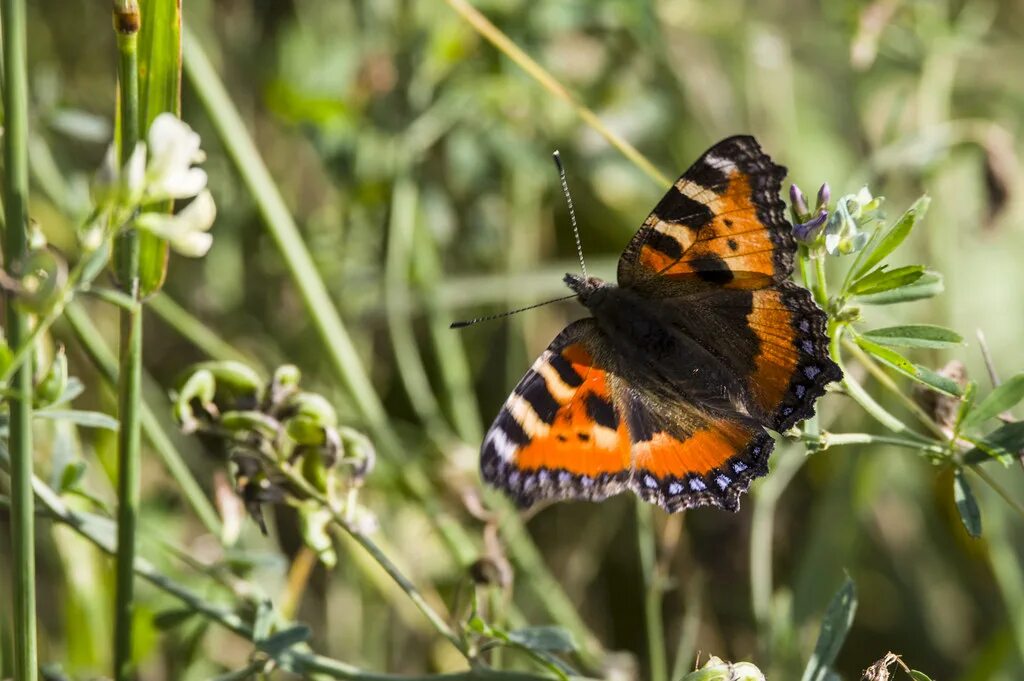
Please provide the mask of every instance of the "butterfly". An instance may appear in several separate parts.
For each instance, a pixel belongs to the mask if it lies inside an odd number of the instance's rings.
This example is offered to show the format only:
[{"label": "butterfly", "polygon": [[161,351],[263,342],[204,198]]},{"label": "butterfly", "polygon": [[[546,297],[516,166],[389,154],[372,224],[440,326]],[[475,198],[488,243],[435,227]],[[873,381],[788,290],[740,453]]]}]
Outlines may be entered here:
[{"label": "butterfly", "polygon": [[537,359],[507,399],[487,433],[481,448],[481,471],[484,481],[505,491],[524,507],[555,498],[598,500],[629,490],[671,512],[704,505],[738,511],[739,499],[754,478],[765,475],[774,442],[766,429],[783,432],[814,413],[814,404],[829,383],[841,379],[841,370],[829,357],[825,315],[806,290],[791,281],[796,243],[779,194],[786,169],[772,162],[752,136],[733,136],[712,146],[670,188],[628,244],[618,263],[617,285],[594,278],[567,273],[565,282],[592,315],[569,324]]}]

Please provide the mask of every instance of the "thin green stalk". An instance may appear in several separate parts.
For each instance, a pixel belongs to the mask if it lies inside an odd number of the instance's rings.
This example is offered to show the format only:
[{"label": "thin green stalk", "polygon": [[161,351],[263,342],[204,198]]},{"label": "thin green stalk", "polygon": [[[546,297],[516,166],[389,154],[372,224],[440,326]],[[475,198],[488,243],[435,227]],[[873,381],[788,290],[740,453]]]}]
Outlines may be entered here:
[{"label": "thin green stalk", "polygon": [[262,374],[267,374],[266,369],[252,357],[240,351],[213,332],[199,320],[165,293],[161,292],[147,299],[147,310],[154,313],[210,357],[238,361],[254,367]]},{"label": "thin green stalk", "polygon": [[[33,681],[37,678],[37,639],[35,607],[34,512],[32,488],[32,435],[33,363],[29,357],[13,377],[9,402],[9,445],[11,453],[11,546],[14,644],[14,675],[18,680]],[[3,244],[4,267],[9,275],[19,276],[22,262],[27,252],[28,168],[28,100],[26,67],[25,4],[22,0],[5,0],[0,4],[3,46],[4,167],[3,190],[5,226]],[[30,318],[13,303],[12,294],[6,293],[6,337],[9,347],[19,348],[30,335]]]},{"label": "thin green stalk", "polygon": [[652,681],[667,681],[667,667],[663,620],[662,615],[662,581],[657,568],[656,535],[654,525],[653,506],[637,497],[636,502],[639,558],[645,591],[644,600],[644,611],[648,649],[649,677]]},{"label": "thin green stalk", "polygon": [[441,267],[433,234],[421,225],[416,231],[416,276],[422,295],[429,331],[437,360],[439,373],[444,384],[447,405],[455,430],[465,442],[478,442],[482,440],[481,419],[475,396],[472,390],[472,374],[466,354],[462,337],[452,332],[449,326],[452,320],[441,303],[437,290],[441,276]]},{"label": "thin green stalk", "polygon": [[513,42],[510,38],[465,0],[447,0],[448,4],[480,34],[546,89],[554,96],[570,105],[576,112],[579,117],[649,177],[661,186],[668,186],[672,181],[663,174],[632,145],[605,125],[603,121],[590,109],[582,104],[559,82]]},{"label": "thin green stalk", "polygon": [[[113,675],[116,681],[126,681],[132,677],[132,624],[134,609],[134,572],[136,549],[136,529],[139,504],[142,330],[140,310],[121,309],[119,321],[120,331],[120,379],[118,387],[118,478],[117,536]],[[120,129],[119,145],[121,166],[126,165],[139,138],[138,32],[142,20],[136,0],[116,0],[114,8],[114,25],[117,39],[120,113],[119,119]],[[121,287],[137,302],[139,297],[139,246],[137,232],[129,229],[118,236],[114,255],[115,267]]]},{"label": "thin green stalk", "polygon": [[[216,511],[191,472],[154,411],[146,402],[141,404],[141,422],[142,430],[150,444],[160,457],[186,500],[208,531],[217,536],[221,536],[222,524]],[[118,368],[117,363],[99,331],[83,308],[77,304],[70,304],[66,310],[64,317],[75,337],[92,362],[111,386],[116,386],[118,381]]]},{"label": "thin green stalk", "polygon": [[432,388],[417,345],[411,315],[402,312],[402,306],[407,307],[411,288],[409,279],[415,232],[418,191],[413,181],[404,175],[397,178],[394,186],[388,232],[384,281],[384,297],[388,327],[399,377],[415,412],[438,447],[445,451],[458,439],[446,422]]},{"label": "thin green stalk", "polygon": [[824,254],[819,253],[813,258],[815,266],[815,287],[813,292],[817,303],[824,310],[828,311],[828,295],[827,288],[826,271]]},{"label": "thin green stalk", "polygon": [[465,655],[466,651],[462,641],[441,615],[434,610],[413,583],[407,578],[381,549],[363,532],[354,527],[344,514],[338,511],[326,496],[314,487],[302,476],[293,472],[289,466],[279,464],[276,469],[293,485],[330,512],[335,523],[349,534],[389,575],[440,634],[451,642],[454,647]]},{"label": "thin green stalk", "polygon": [[992,489],[1019,515],[1024,516],[1024,507],[1001,485],[979,465],[974,465],[969,468],[976,475]]},{"label": "thin green stalk", "polygon": [[773,587],[773,558],[772,551],[774,531],[774,516],[780,497],[808,458],[802,447],[783,447],[776,456],[772,473],[758,489],[753,501],[754,505],[751,519],[749,564],[750,570],[752,610],[758,626],[760,650],[766,658],[763,662],[766,666],[770,661],[771,650],[775,635],[770,629],[772,621],[771,606]]}]

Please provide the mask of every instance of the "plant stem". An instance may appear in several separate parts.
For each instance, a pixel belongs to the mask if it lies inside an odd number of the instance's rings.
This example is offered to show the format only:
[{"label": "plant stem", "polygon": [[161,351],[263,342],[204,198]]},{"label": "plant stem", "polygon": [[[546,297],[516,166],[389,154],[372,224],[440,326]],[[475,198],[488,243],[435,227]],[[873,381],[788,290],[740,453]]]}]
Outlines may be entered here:
[{"label": "plant stem", "polygon": [[773,557],[772,553],[775,514],[778,502],[785,490],[809,457],[802,447],[780,447],[781,451],[775,455],[774,470],[754,496],[750,535],[750,571],[752,608],[759,632],[759,648],[766,666],[770,661],[776,636],[772,630]]},{"label": "plant stem", "polygon": [[398,585],[440,634],[450,641],[455,648],[466,655],[466,651],[460,639],[440,614],[432,608],[414,584],[407,578],[381,549],[363,532],[354,527],[342,513],[338,511],[326,496],[307,482],[305,478],[297,474],[289,466],[275,462],[278,471],[307,497],[314,500],[331,513],[332,520],[349,534],[388,574]]},{"label": "plant stem", "polygon": [[815,281],[814,296],[818,304],[823,310],[828,311],[828,298],[825,261],[824,254],[818,253],[813,258],[815,266]]},{"label": "plant stem", "polygon": [[[11,546],[14,644],[14,677],[20,680],[33,681],[37,678],[37,639],[35,608],[34,508],[32,489],[32,436],[33,364],[31,355],[13,376],[9,406],[9,444],[11,455]],[[9,275],[20,276],[22,262],[28,250],[27,230],[28,190],[28,101],[26,68],[25,7],[23,0],[4,0],[0,6],[3,44],[3,106],[4,110],[3,153],[4,164],[3,187],[5,225],[3,244],[4,267]],[[7,292],[5,336],[10,347],[17,348],[30,336],[30,318],[14,304],[13,294]]]},{"label": "plant stem", "polygon": [[261,374],[267,375],[266,369],[255,359],[226,342],[164,292],[159,292],[147,300],[147,309],[155,314],[210,357],[238,361],[253,367]]},{"label": "plant stem", "polygon": [[653,507],[638,497],[636,501],[638,544],[640,565],[645,587],[644,610],[648,649],[649,677],[652,681],[667,681],[667,668],[662,609],[662,581],[657,568],[657,554],[653,513]]},{"label": "plant stem", "polygon": [[[114,648],[114,677],[116,681],[126,681],[131,678],[133,648],[132,643],[132,623],[134,608],[134,573],[136,549],[136,529],[139,503],[142,328],[140,309],[121,309],[119,321],[120,331],[120,372],[118,388],[118,412],[120,423],[118,434],[118,489]],[[139,138],[138,34],[141,20],[139,8],[135,0],[116,0],[114,7],[114,21],[119,59],[120,140],[119,144],[121,166],[126,164]],[[116,238],[115,267],[120,286],[138,303],[139,297],[139,246],[137,233],[130,228]]]},{"label": "plant stem", "polygon": [[609,128],[604,123],[593,111],[582,104],[560,83],[549,73],[514,43],[510,38],[465,0],[447,0],[448,4],[478,32],[554,96],[569,104],[583,121],[597,132],[636,166],[659,185],[668,186],[672,181],[663,174],[632,145]]},{"label": "plant stem", "polygon": [[1015,512],[1024,517],[1024,507],[1015,499],[990,475],[979,465],[972,465],[969,469],[975,474],[999,495]]},{"label": "plant stem", "polygon": [[871,434],[867,433],[831,433],[823,431],[819,436],[803,434],[799,439],[805,442],[812,442],[820,444],[822,451],[835,446],[845,446],[857,444],[885,444],[912,449],[924,450],[939,454],[947,453],[947,448],[939,444],[925,440]]}]

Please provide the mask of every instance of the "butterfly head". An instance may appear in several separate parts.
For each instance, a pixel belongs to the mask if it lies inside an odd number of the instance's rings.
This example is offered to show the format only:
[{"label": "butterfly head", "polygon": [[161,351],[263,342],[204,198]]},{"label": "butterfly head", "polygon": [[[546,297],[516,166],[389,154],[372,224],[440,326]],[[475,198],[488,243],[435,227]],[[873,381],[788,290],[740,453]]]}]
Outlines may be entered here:
[{"label": "butterfly head", "polygon": [[581,275],[569,273],[565,275],[563,280],[569,288],[573,290],[577,295],[581,303],[589,307],[595,304],[602,298],[605,291],[610,286],[604,281],[595,277],[586,277]]}]

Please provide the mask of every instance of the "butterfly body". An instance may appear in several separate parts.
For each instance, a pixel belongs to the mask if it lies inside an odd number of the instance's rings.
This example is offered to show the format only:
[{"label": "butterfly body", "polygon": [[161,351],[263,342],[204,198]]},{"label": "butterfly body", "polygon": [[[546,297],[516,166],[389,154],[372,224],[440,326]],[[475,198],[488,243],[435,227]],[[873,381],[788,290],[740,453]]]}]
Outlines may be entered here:
[{"label": "butterfly body", "polygon": [[826,384],[842,375],[828,356],[824,315],[806,290],[789,281],[795,245],[778,196],[784,169],[773,164],[751,137],[734,137],[715,145],[672,187],[628,245],[619,265],[618,285],[569,273],[564,280],[592,316],[571,323],[549,346],[515,388],[485,437],[481,455],[482,476],[526,506],[543,499],[577,498],[598,500],[628,489],[670,511],[706,504],[736,510],[740,496],[754,477],[765,474],[773,442],[765,429],[783,431],[810,415]]}]

